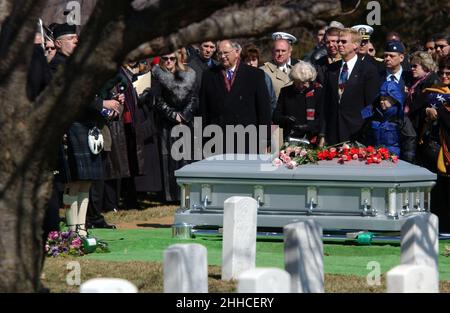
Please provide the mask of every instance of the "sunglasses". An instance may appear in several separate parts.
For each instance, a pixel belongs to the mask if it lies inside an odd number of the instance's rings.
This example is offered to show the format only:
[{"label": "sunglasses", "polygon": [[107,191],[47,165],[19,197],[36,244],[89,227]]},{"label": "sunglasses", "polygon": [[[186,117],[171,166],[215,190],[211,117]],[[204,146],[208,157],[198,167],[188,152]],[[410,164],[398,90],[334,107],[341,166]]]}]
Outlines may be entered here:
[{"label": "sunglasses", "polygon": [[340,43],[345,44],[349,41],[345,40],[339,40],[337,41],[338,45]]},{"label": "sunglasses", "polygon": [[439,49],[437,48],[443,49],[449,45],[435,45],[435,49]]},{"label": "sunglasses", "polygon": [[45,50],[56,50],[56,47],[46,47]]},{"label": "sunglasses", "polygon": [[161,57],[162,60],[166,62],[170,60],[170,61],[174,62],[176,59],[176,57]]},{"label": "sunglasses", "polygon": [[369,48],[368,51],[371,52],[375,51],[375,49],[373,48]]},{"label": "sunglasses", "polygon": [[438,75],[441,76],[446,76],[450,77],[450,71],[438,71]]}]

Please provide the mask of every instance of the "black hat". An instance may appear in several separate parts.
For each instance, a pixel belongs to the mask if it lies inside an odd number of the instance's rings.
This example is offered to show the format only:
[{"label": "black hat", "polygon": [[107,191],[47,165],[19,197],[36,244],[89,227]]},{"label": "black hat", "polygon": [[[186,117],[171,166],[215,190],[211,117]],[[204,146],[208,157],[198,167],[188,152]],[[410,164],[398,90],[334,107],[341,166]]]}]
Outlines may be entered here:
[{"label": "black hat", "polygon": [[53,35],[55,39],[57,39],[62,36],[64,35],[68,35],[77,34],[77,29],[76,25],[70,25],[66,23],[62,24],[56,24],[53,29]]},{"label": "black hat", "polygon": [[386,46],[384,52],[396,52],[402,54],[404,54],[404,48],[403,44],[399,41],[390,41],[386,43]]}]

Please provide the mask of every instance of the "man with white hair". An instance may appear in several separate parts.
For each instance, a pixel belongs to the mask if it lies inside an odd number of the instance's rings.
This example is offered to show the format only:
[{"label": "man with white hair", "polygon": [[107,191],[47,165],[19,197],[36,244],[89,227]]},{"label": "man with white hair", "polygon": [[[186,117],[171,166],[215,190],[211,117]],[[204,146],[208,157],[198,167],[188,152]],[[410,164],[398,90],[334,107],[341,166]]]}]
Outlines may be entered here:
[{"label": "man with white hair", "polygon": [[[217,125],[224,131],[225,137],[225,144],[228,136],[234,136],[234,143],[237,144],[236,134],[228,134],[225,132],[228,125],[234,126],[239,125],[246,127],[250,125],[261,126],[266,126],[267,132],[266,137],[269,141],[271,111],[270,107],[268,90],[265,81],[264,72],[258,69],[241,62],[240,57],[241,47],[237,42],[229,40],[223,40],[218,45],[218,53],[222,66],[214,68],[209,71],[205,72],[203,76],[200,97],[200,113],[203,119],[203,126],[212,125]],[[256,151],[250,151],[249,147],[251,142],[246,137],[245,146],[245,151],[236,151],[236,145],[233,147],[223,147],[223,152],[232,153],[256,153]],[[229,150],[227,148],[234,148],[233,152]],[[267,147],[260,147],[260,151],[265,148]],[[250,138],[250,140],[255,140],[255,138]]]},{"label": "man with white hair", "polygon": [[266,72],[271,79],[277,99],[280,93],[281,88],[285,87],[291,84],[292,82],[289,76],[290,71],[292,66],[296,64],[299,60],[291,59],[292,49],[292,44],[298,40],[292,35],[287,33],[281,32],[277,32],[272,35],[273,42],[272,45],[272,60],[268,62],[264,63],[261,69]]}]

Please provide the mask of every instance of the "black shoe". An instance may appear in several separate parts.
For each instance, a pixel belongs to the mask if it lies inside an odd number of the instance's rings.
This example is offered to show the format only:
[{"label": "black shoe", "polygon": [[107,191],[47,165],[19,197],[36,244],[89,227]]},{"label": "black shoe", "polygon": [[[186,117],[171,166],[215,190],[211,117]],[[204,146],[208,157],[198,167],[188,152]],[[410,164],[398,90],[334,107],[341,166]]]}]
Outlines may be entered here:
[{"label": "black shoe", "polygon": [[117,227],[113,224],[109,224],[105,221],[103,221],[103,222],[91,224],[90,223],[89,228],[97,228],[112,229],[116,229]]}]

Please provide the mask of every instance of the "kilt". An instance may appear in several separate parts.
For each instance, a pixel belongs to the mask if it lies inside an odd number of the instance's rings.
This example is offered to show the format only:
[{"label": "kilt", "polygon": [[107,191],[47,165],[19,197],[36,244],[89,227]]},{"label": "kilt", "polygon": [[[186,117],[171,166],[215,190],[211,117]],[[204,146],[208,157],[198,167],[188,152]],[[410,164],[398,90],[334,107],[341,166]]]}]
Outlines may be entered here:
[{"label": "kilt", "polygon": [[91,181],[92,180],[99,180],[103,178],[103,172],[101,154],[95,155],[91,153],[88,143],[88,135],[89,127],[79,122],[74,122],[70,127],[67,133],[67,147],[63,151],[62,165],[60,164],[61,172],[64,176],[66,182],[85,180]]}]

